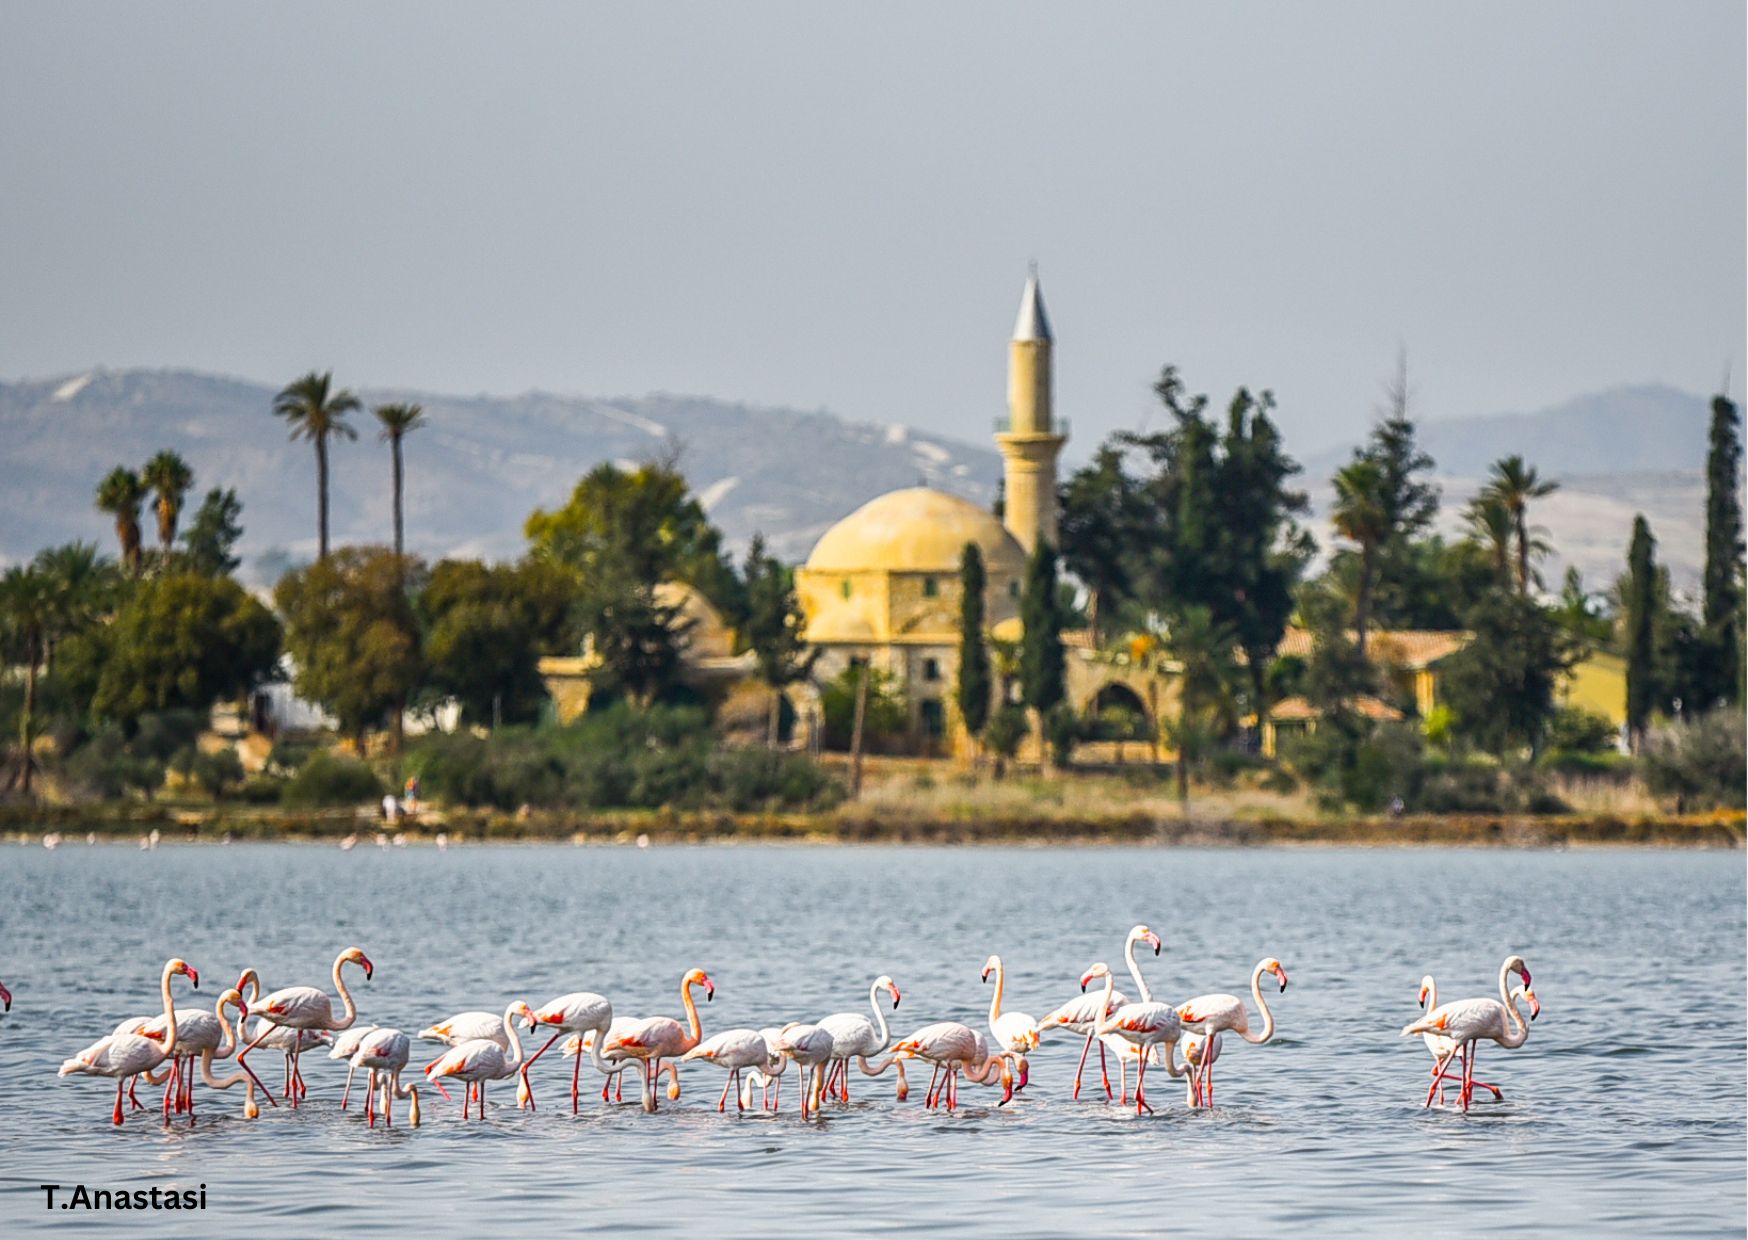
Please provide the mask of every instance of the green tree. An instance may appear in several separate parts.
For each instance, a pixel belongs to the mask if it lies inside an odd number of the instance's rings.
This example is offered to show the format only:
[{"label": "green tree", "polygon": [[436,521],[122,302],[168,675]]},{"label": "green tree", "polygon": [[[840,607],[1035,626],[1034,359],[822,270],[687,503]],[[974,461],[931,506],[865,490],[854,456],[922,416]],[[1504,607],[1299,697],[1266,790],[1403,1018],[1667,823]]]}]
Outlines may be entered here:
[{"label": "green tree", "polygon": [[1367,630],[1381,549],[1399,533],[1393,526],[1386,493],[1384,471],[1376,460],[1360,457],[1338,471],[1333,478],[1336,499],[1331,518],[1335,532],[1358,545],[1359,563],[1353,618],[1356,645],[1361,656],[1366,654]]},{"label": "green tree", "polygon": [[401,709],[421,680],[423,665],[419,628],[412,598],[419,590],[422,568],[408,564],[386,547],[346,548],[282,578],[274,591],[275,604],[285,623],[285,647],[296,665],[295,688],[301,696],[324,707],[361,751],[365,732]]},{"label": "green tree", "polygon": [[1443,682],[1446,701],[1456,718],[1459,731],[1485,749],[1501,756],[1523,749],[1538,753],[1556,706],[1556,691],[1560,677],[1569,669],[1578,652],[1556,619],[1524,594],[1501,592],[1481,602],[1468,619],[1475,640],[1447,660]]},{"label": "green tree", "polygon": [[1532,578],[1531,563],[1535,547],[1527,517],[1527,509],[1530,501],[1550,495],[1558,489],[1558,483],[1541,480],[1536,469],[1527,465],[1521,455],[1514,454],[1501,459],[1492,465],[1485,493],[1503,505],[1510,517],[1516,548],[1515,574],[1518,592],[1527,596]]},{"label": "green tree", "polygon": [[1207,607],[1189,605],[1173,616],[1165,641],[1166,653],[1180,665],[1178,716],[1168,727],[1168,739],[1178,754],[1176,769],[1179,802],[1188,806],[1190,771],[1207,753],[1222,730],[1222,723],[1230,718],[1231,691],[1236,673],[1233,657],[1235,643],[1233,630],[1217,621]]},{"label": "green tree", "polygon": [[909,713],[901,686],[891,674],[860,664],[854,664],[846,667],[821,686],[821,712],[825,746],[838,752],[850,749],[859,679],[865,675],[869,681],[863,726],[865,746],[878,749],[903,736],[909,728]]},{"label": "green tree", "polygon": [[309,439],[314,447],[317,465],[318,501],[318,560],[325,560],[329,553],[329,476],[328,439],[356,439],[356,432],[346,420],[346,415],[363,407],[358,398],[346,389],[334,390],[331,372],[312,371],[289,384],[274,398],[273,413],[285,419],[290,426],[292,439]]},{"label": "green tree", "polygon": [[820,651],[809,648],[803,636],[806,617],[794,590],[791,570],[766,552],[762,537],[755,535],[746,555],[743,568],[744,618],[740,635],[757,660],[760,677],[772,691],[767,728],[767,744],[774,748],[779,740],[781,695],[787,686],[808,678]]},{"label": "green tree", "polygon": [[1659,606],[1655,543],[1646,520],[1642,514],[1635,517],[1628,560],[1629,571],[1625,604],[1625,629],[1627,697],[1626,710],[1630,740],[1635,753],[1641,748],[1653,712],[1662,694],[1658,679],[1656,640]]},{"label": "green tree", "polygon": [[162,450],[155,454],[146,464],[140,475],[142,483],[155,493],[155,510],[161,554],[167,567],[174,546],[178,521],[187,492],[193,481],[193,471],[186,461],[174,451]]},{"label": "green tree", "polygon": [[137,578],[142,570],[140,511],[147,490],[135,472],[123,466],[117,466],[100,483],[96,493],[96,505],[98,509],[112,516],[121,552],[121,560],[130,576]]},{"label": "green tree", "polygon": [[1415,628],[1456,627],[1455,618],[1435,615],[1434,623],[1425,622],[1430,597],[1441,593],[1436,572],[1429,576],[1428,565],[1442,554],[1442,541],[1423,537],[1438,513],[1439,490],[1427,477],[1435,463],[1417,444],[1415,424],[1410,416],[1411,395],[1405,351],[1399,352],[1397,370],[1385,386],[1386,401],[1364,447],[1356,452],[1356,458],[1374,462],[1381,476],[1378,496],[1389,532],[1377,551],[1370,614],[1378,625]]},{"label": "green tree", "polygon": [[1048,543],[1040,540],[1028,560],[1019,604],[1023,630],[1020,655],[1020,678],[1023,702],[1042,718],[1065,697],[1065,666],[1058,604],[1055,553]]},{"label": "green tree", "polygon": [[1738,704],[1742,688],[1744,538],[1740,486],[1742,459],[1740,408],[1722,394],[1712,400],[1707,467],[1707,513],[1703,616],[1710,653],[1707,681],[1715,700]]},{"label": "green tree", "polygon": [[233,552],[244,531],[241,522],[242,505],[233,488],[214,488],[209,490],[182,537],[187,566],[192,571],[209,576],[228,576],[242,562]]},{"label": "green tree", "polygon": [[417,611],[424,628],[425,687],[431,697],[455,699],[465,722],[479,725],[536,721],[547,695],[538,667],[540,652],[552,639],[551,603],[543,594],[552,587],[541,565],[489,565],[473,560],[443,560],[434,566],[417,599]]},{"label": "green tree", "polygon": [[986,574],[981,551],[976,543],[968,541],[962,550],[960,568],[960,638],[955,700],[961,721],[974,745],[978,744],[990,718],[992,694],[991,662],[985,634],[986,617],[985,608]]},{"label": "green tree", "polygon": [[1485,549],[1494,572],[1495,581],[1502,586],[1509,586],[1511,579],[1512,542],[1514,535],[1514,525],[1510,510],[1501,498],[1487,491],[1475,495],[1466,508],[1464,516],[1473,545]]},{"label": "green tree", "polygon": [[217,700],[240,696],[271,675],[280,653],[280,626],[270,611],[233,580],[174,572],[145,581],[125,601],[102,636],[103,663],[91,709],[98,716],[131,725],[146,713],[173,710],[207,711]]},{"label": "green tree", "polygon": [[24,796],[30,796],[35,761],[34,752],[38,673],[44,659],[55,620],[54,592],[50,578],[38,568],[18,566],[7,570],[0,578],[0,643],[8,663],[22,663],[25,670],[25,690],[19,713],[19,749],[16,763],[8,779],[8,786],[16,785]]},{"label": "green tree", "polygon": [[45,652],[45,669],[52,674],[58,643],[89,630],[113,607],[120,593],[121,581],[115,565],[100,555],[94,543],[74,542],[40,551],[34,561],[34,567],[45,576],[50,599],[51,617]]},{"label": "green tree", "polygon": [[389,443],[391,449],[394,541],[394,551],[397,556],[404,555],[403,518],[403,473],[402,442],[406,435],[426,424],[422,405],[407,403],[392,403],[377,406],[373,411],[382,427],[381,439]]},{"label": "green tree", "polygon": [[1016,705],[1008,704],[995,711],[988,722],[984,734],[984,742],[995,758],[995,775],[997,779],[1004,777],[1006,764],[1012,761],[1031,729],[1024,709]]},{"label": "green tree", "polygon": [[1124,468],[1124,452],[1116,442],[1100,445],[1091,464],[1073,473],[1058,492],[1059,536],[1064,566],[1087,588],[1087,624],[1096,645],[1102,640],[1104,628],[1117,605],[1133,595],[1131,568],[1140,528],[1134,482]]}]

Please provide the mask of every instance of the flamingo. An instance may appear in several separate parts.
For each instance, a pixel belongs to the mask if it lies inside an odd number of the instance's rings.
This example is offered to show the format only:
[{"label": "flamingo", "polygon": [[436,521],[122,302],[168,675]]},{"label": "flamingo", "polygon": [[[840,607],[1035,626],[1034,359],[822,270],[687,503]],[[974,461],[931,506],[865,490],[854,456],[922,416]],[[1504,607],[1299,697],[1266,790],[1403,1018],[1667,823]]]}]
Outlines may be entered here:
[{"label": "flamingo", "polygon": [[1004,1091],[1001,1106],[1011,1100],[1013,1090],[1008,1051],[992,1054],[984,1037],[963,1023],[948,1021],[929,1025],[896,1043],[892,1049],[893,1057],[921,1059],[934,1065],[937,1075],[944,1071],[945,1077],[937,1091],[933,1077],[924,1104],[933,1110],[944,1099],[950,1114],[954,1109],[957,1101],[957,1079],[961,1075],[979,1085],[990,1081],[991,1075],[999,1068]]},{"label": "flamingo", "polygon": [[[1533,991],[1529,971],[1521,956],[1513,955],[1504,960],[1499,973],[1500,999],[1474,998],[1445,1003],[1403,1029],[1403,1035],[1437,1033],[1449,1038],[1455,1046],[1439,1062],[1424,1105],[1429,1107],[1453,1055],[1460,1052],[1464,1059],[1461,1095],[1462,1109],[1468,1111],[1475,1082],[1473,1075],[1478,1041],[1487,1038],[1510,1050],[1522,1046],[1527,1039],[1528,1026],[1515,1004],[1520,997],[1529,1000],[1531,1021],[1539,1016],[1540,1004]],[[1509,979],[1514,972],[1522,979],[1522,986],[1508,991]]]},{"label": "flamingo", "polygon": [[[416,1035],[419,1039],[437,1041],[451,1049],[473,1040],[486,1040],[495,1042],[507,1051],[510,1047],[502,1016],[493,1013],[475,1010],[462,1012],[422,1030]],[[532,1101],[532,1093],[524,1084],[518,1093]],[[447,1098],[447,1093],[438,1082],[437,1089]],[[471,1084],[466,1087],[471,1099],[474,1088]]]},{"label": "flamingo", "polygon": [[1036,1049],[1041,1041],[1038,1021],[1023,1012],[1001,1012],[1005,982],[1005,970],[1000,955],[990,955],[983,968],[981,979],[987,985],[992,971],[995,976],[995,988],[989,1012],[988,1025],[996,1045],[1013,1054],[1020,1074],[1014,1089],[1023,1091],[1029,1079],[1029,1064],[1025,1052]]},{"label": "flamingo", "polygon": [[[891,977],[882,974],[870,986],[869,999],[873,1020],[853,1012],[834,1013],[816,1022],[818,1027],[828,1030],[833,1039],[834,1047],[826,1083],[828,1097],[836,1080],[838,1099],[848,1103],[848,1067],[851,1059],[856,1058],[864,1074],[879,1074],[870,1069],[867,1056],[883,1054],[891,1042],[891,1034],[879,998],[881,990],[890,993],[895,1011],[901,999],[899,989]],[[902,1102],[909,1092],[902,1061],[896,1061],[899,1080],[897,1098]]]},{"label": "flamingo", "polygon": [[[1435,1071],[1439,1064],[1448,1059],[1450,1052],[1456,1049],[1454,1040],[1440,1033],[1427,1032],[1422,1035],[1425,1043],[1435,1062]],[[1423,1012],[1430,1012],[1438,1006],[1436,982],[1431,974],[1422,977],[1418,1001]],[[1461,1080],[1460,1076],[1442,1072],[1439,1078],[1440,1082],[1437,1092],[1438,1100],[1442,1106],[1444,1088],[1442,1082],[1447,1079]],[[1483,1081],[1474,1082],[1489,1090],[1497,1101],[1503,1101],[1503,1093],[1497,1086]]]},{"label": "flamingo", "polygon": [[776,1048],[783,1057],[796,1063],[800,1074],[801,1109],[803,1120],[818,1114],[824,1089],[826,1067],[835,1053],[835,1040],[831,1032],[821,1026],[792,1021],[779,1031]]},{"label": "flamingo", "polygon": [[248,1119],[258,1118],[259,1111],[254,1099],[255,1088],[260,1087],[264,1094],[268,1091],[251,1070],[245,1068],[219,1080],[212,1075],[212,1065],[215,1059],[230,1058],[245,1042],[245,1027],[248,1017],[247,1003],[237,988],[230,988],[221,995],[215,1007],[215,1013],[223,1024],[225,1007],[234,1006],[237,1010],[236,1023],[234,1033],[227,1023],[224,1044],[216,1050],[203,1052],[200,1057],[200,1074],[202,1082],[210,1088],[222,1090],[239,1083],[245,1083],[244,1116]]},{"label": "flamingo", "polygon": [[4,984],[0,984],[0,1013],[5,1013],[10,1011],[12,1000],[12,994]]},{"label": "flamingo", "polygon": [[[177,1029],[176,1052],[172,1058],[167,1090],[175,1093],[171,1106],[174,1112],[186,1111],[193,1121],[195,1060],[229,1059],[241,1045],[224,1013],[234,993],[240,1023],[247,1019],[247,1006],[234,988],[223,992],[213,1010],[176,1008],[173,1015]],[[163,1016],[151,1018],[141,1027],[129,1028],[137,1023],[130,1020],[117,1028],[117,1033],[133,1032],[156,1040],[165,1039],[168,1023]],[[161,1080],[146,1072],[143,1076],[154,1085]],[[257,1077],[256,1082],[265,1091]]]},{"label": "flamingo", "polygon": [[[638,1022],[634,1018],[614,1017],[605,1034],[574,1034],[567,1037],[561,1047],[561,1056],[568,1057],[593,1056],[597,1068],[610,1078],[602,1084],[601,1101],[623,1102],[622,1081],[625,1070],[635,1065],[641,1066],[640,1061],[620,1054],[611,1059],[598,1050],[604,1040],[609,1040],[631,1030]],[[669,1078],[669,1097],[676,1100],[679,1095],[678,1070],[674,1064],[663,1064],[657,1076],[666,1071]]]},{"label": "flamingo", "polygon": [[1167,1004],[1147,1000],[1115,1007],[1110,1003],[1115,982],[1106,964],[1099,962],[1091,966],[1080,980],[1083,988],[1096,978],[1103,977],[1105,984],[1102,1005],[1107,1014],[1094,1026],[1098,1036],[1115,1035],[1134,1045],[1138,1053],[1136,1113],[1154,1110],[1145,1100],[1144,1086],[1145,1069],[1156,1046],[1165,1046],[1165,1069],[1174,1079],[1184,1074],[1176,1062],[1176,1046],[1182,1031],[1177,1013]]},{"label": "flamingo", "polygon": [[[712,1063],[726,1070],[727,1076],[718,1107],[719,1113],[725,1111],[727,1098],[732,1087],[735,1091],[738,1111],[746,1110],[746,1099],[740,1088],[742,1069],[767,1068],[772,1055],[762,1031],[746,1028],[725,1030],[700,1042],[680,1057],[680,1062],[702,1061]],[[827,1050],[832,1046],[829,1032],[826,1036]]]},{"label": "flamingo", "polygon": [[[1221,1052],[1221,1035],[1217,1032],[1206,1036],[1190,1034],[1181,1039],[1179,1046],[1185,1064],[1194,1069],[1204,1067],[1204,1054],[1206,1054],[1208,1067],[1217,1061]],[[1199,1105],[1201,1099],[1197,1074],[1193,1072],[1187,1075],[1186,1090],[1186,1105],[1193,1107]]]},{"label": "flamingo", "polygon": [[[251,1000],[251,1008],[260,1012],[269,1026],[238,1054],[238,1065],[246,1065],[246,1056],[270,1034],[273,1027],[336,1033],[352,1026],[356,1019],[356,1006],[343,980],[342,969],[346,963],[357,963],[364,971],[367,981],[373,974],[373,966],[361,949],[351,946],[337,956],[332,967],[332,980],[343,1004],[343,1014],[335,1015],[328,995],[314,987],[292,987],[273,992],[258,1002]],[[293,1077],[301,1087],[300,1057],[303,1047],[298,1043],[291,1051]],[[300,1092],[294,1089],[291,1100],[294,1107],[299,1104]]]},{"label": "flamingo", "polygon": [[[284,1063],[285,1083],[280,1096],[288,1098],[295,1092],[302,1096],[306,1091],[299,1072],[295,1072],[292,1052],[320,1044],[326,1036],[307,1031],[276,1027],[263,1018],[257,1017],[253,1035],[262,1035],[261,1048],[281,1052]],[[251,967],[243,969],[235,988],[242,991],[245,986],[250,987],[245,1002],[250,1005],[261,1000],[262,988],[257,971]],[[278,1107],[273,1094],[262,1085],[262,1091],[272,1106]],[[244,1067],[254,1076],[253,1069],[244,1063]]]},{"label": "flamingo", "polygon": [[[555,999],[533,1012],[536,1026],[549,1026],[554,1030],[550,1039],[522,1065],[522,1075],[531,1106],[533,1101],[528,1072],[532,1065],[564,1035],[591,1032],[596,1035],[590,1044],[596,1069],[606,1074],[624,1071],[625,1062],[615,1067],[603,1059],[599,1048],[602,1040],[614,1022],[612,1004],[601,995],[590,992],[574,992]],[[572,1097],[573,1115],[578,1113],[581,1058],[578,1054],[573,1070]]]},{"label": "flamingo", "polygon": [[[1237,996],[1225,993],[1201,995],[1177,1006],[1177,1014],[1183,1025],[1193,1032],[1204,1035],[1230,1030],[1247,1042],[1260,1045],[1271,1041],[1276,1029],[1274,1014],[1265,1002],[1260,987],[1261,976],[1266,972],[1273,973],[1283,994],[1288,984],[1287,973],[1276,958],[1268,957],[1258,962],[1251,975],[1251,992],[1264,1022],[1262,1030],[1253,1035],[1249,1027],[1249,1017],[1243,1001]],[[1211,1107],[1213,1103],[1211,1068],[1215,1055],[1210,1055],[1199,1068],[1196,1090],[1203,1106]]]},{"label": "flamingo", "polygon": [[[162,1041],[137,1034],[110,1034],[62,1063],[58,1076],[89,1075],[109,1077],[117,1081],[112,1123],[119,1125],[123,1122],[122,1099],[126,1079],[156,1068],[176,1055],[178,1032],[171,990],[171,978],[178,974],[186,976],[198,988],[198,971],[181,959],[173,958],[165,964],[161,977],[161,993],[166,1030]],[[163,1106],[165,1122],[170,1119],[170,1097],[167,1090]]]},{"label": "flamingo", "polygon": [[[1041,1030],[1059,1027],[1087,1035],[1075,1076],[1073,1098],[1078,1099],[1086,1059],[1096,1036],[1095,1027],[1108,1013],[1097,996],[1083,993],[1046,1015],[1039,1023]],[[1125,939],[1124,958],[1143,1001],[1151,1001],[1151,994],[1134,956],[1135,945],[1140,942],[1150,943],[1156,956],[1161,952],[1161,941],[1147,926],[1138,924],[1131,928]],[[1101,1073],[1108,1100],[1113,1097],[1108,1077],[1107,1041],[1100,1037]],[[1125,995],[1113,989],[1107,1002],[1119,1008],[1129,1002]],[[1126,1066],[1120,1061],[1124,1083],[1124,1098],[1126,1102]]]},{"label": "flamingo", "polygon": [[[688,1021],[687,1027],[668,1017],[647,1018],[636,1022],[620,1034],[607,1036],[602,1051],[604,1056],[639,1060],[643,1065],[643,1105],[647,1113],[657,1109],[653,1083],[661,1070],[661,1060],[676,1058],[697,1045],[702,1037],[701,1023],[691,993],[693,985],[701,985],[705,990],[707,1002],[713,999],[715,986],[704,970],[695,968],[685,974],[681,983],[681,997]],[[670,1100],[677,1097],[678,1077],[670,1077]]]},{"label": "flamingo", "polygon": [[374,1025],[355,1025],[334,1038],[328,1057],[332,1060],[349,1062],[347,1081],[340,1104],[342,1111],[348,1108],[349,1097],[357,1066],[350,1063],[364,1038],[379,1027]]},{"label": "flamingo", "polygon": [[[775,1111],[780,1108],[781,1079],[785,1072],[789,1061],[782,1051],[780,1043],[782,1032],[781,1027],[769,1026],[759,1031],[767,1046],[768,1056],[766,1065],[749,1069],[742,1087],[741,1104],[743,1109],[750,1104],[751,1091],[755,1088],[761,1090],[761,1109]],[[838,1043],[834,1037],[834,1052]],[[774,1086],[776,1091],[774,1099],[772,1092]],[[820,1027],[825,1027],[822,1021]]]},{"label": "flamingo", "polygon": [[417,1085],[401,1086],[400,1076],[410,1058],[410,1042],[406,1034],[395,1028],[373,1027],[360,1038],[350,1059],[352,1069],[364,1068],[368,1070],[366,1115],[369,1126],[374,1127],[377,1110],[381,1112],[387,1127],[392,1127],[392,1102],[395,1097],[410,1097],[409,1120],[412,1127],[420,1127],[421,1117]]},{"label": "flamingo", "polygon": [[[434,1085],[447,1076],[478,1088],[472,1092],[477,1103],[478,1118],[484,1119],[487,1082],[519,1075],[523,1058],[523,1050],[512,1020],[519,1015],[533,1028],[533,1013],[524,1000],[515,1000],[505,1009],[503,1027],[509,1044],[508,1048],[488,1039],[475,1039],[453,1047],[424,1069],[424,1074]],[[519,1086],[519,1104],[525,1097],[525,1084]],[[464,1097],[464,1120],[467,1116],[468,1103]]]}]

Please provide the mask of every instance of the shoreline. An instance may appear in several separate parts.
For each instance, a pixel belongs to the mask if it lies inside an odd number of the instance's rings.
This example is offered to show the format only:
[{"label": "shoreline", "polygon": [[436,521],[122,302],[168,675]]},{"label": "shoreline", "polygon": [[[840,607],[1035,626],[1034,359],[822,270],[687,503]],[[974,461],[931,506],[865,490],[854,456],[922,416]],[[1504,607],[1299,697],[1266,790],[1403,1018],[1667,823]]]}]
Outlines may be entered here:
[{"label": "shoreline", "polygon": [[1204,847],[1334,846],[1519,848],[1638,847],[1741,850],[1748,832],[1743,811],[1636,818],[1604,815],[1429,815],[1338,819],[1270,817],[1162,818],[1146,814],[1063,816],[999,814],[986,817],[872,816],[850,808],[819,814],[741,814],[708,812],[536,813],[520,814],[475,810],[439,810],[391,825],[360,809],[291,812],[234,806],[196,808],[132,804],[0,808],[0,840],[12,845],[41,844],[45,835],[58,832],[70,846],[86,841],[134,843],[156,829],[160,844],[282,842],[336,845],[351,835],[359,846],[374,846],[376,835],[403,836],[407,846],[487,843],[634,845],[638,844],[1001,845]]}]

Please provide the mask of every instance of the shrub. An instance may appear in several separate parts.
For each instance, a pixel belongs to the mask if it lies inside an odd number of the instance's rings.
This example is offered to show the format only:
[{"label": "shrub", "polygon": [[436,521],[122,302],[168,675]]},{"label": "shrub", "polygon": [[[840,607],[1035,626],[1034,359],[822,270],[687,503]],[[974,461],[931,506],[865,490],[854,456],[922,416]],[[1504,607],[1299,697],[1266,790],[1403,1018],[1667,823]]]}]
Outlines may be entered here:
[{"label": "shrub", "polygon": [[1724,706],[1692,722],[1668,724],[1655,730],[1647,740],[1641,757],[1647,786],[1654,795],[1674,799],[1678,811],[1718,808],[1743,808],[1748,780],[1748,764],[1744,717],[1739,708]]},{"label": "shrub", "polygon": [[197,754],[192,769],[193,780],[216,801],[222,798],[227,789],[243,783],[245,774],[238,753],[233,746],[214,752],[201,752]]},{"label": "shrub", "polygon": [[1573,754],[1600,754],[1616,751],[1617,730],[1605,716],[1573,707],[1561,707],[1552,714],[1544,741],[1546,748]]},{"label": "shrub", "polygon": [[324,753],[313,756],[284,786],[281,799],[284,805],[297,807],[356,805],[380,799],[384,790],[374,771],[365,762]]}]

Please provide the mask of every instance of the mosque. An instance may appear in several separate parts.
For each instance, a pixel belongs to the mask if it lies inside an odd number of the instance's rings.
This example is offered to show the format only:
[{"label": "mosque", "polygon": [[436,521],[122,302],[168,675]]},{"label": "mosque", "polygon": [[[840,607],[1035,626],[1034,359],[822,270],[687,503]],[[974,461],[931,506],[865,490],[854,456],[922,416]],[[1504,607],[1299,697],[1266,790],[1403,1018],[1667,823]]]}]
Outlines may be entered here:
[{"label": "mosque", "polygon": [[[978,544],[986,569],[985,621],[996,641],[1018,641],[1020,588],[1028,556],[1040,541],[1057,545],[1057,459],[1067,439],[1067,427],[1054,418],[1052,392],[1054,340],[1035,271],[1025,286],[1008,355],[1008,417],[999,420],[995,437],[1004,459],[1004,503],[1001,517],[966,499],[927,487],[906,488],[876,497],[828,528],[795,574],[795,589],[805,616],[805,637],[819,652],[811,683],[793,687],[788,694],[805,743],[818,720],[818,688],[855,664],[887,672],[902,689],[909,711],[908,747],[923,754],[967,753],[970,747],[954,706],[958,666],[961,555],[967,543]],[[750,655],[736,653],[734,634],[697,592],[670,583],[663,600],[680,606],[688,621],[684,678],[720,709],[763,720],[770,691],[757,682]],[[1064,633],[1068,701],[1088,715],[1115,708],[1138,722],[1136,733],[1156,737],[1165,668],[1152,666],[1141,654],[1098,652],[1085,633]],[[590,659],[544,658],[540,665],[561,719],[572,718],[586,706]]]}]

